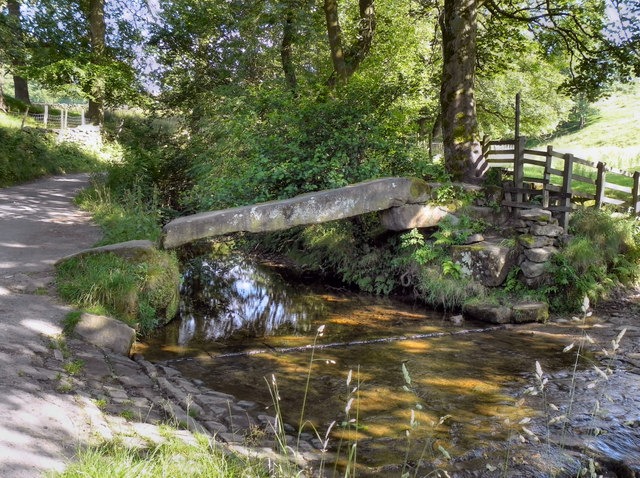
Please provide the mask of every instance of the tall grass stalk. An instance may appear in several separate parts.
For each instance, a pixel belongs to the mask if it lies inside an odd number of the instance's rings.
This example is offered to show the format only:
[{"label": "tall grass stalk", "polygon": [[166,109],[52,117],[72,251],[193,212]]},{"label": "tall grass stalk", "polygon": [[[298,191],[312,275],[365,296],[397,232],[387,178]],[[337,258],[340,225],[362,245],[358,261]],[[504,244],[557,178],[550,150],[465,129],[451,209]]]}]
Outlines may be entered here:
[{"label": "tall grass stalk", "polygon": [[[345,419],[340,425],[347,430],[353,427],[355,431],[355,439],[350,444],[347,455],[347,462],[344,474],[345,478],[351,475],[355,476],[355,466],[357,462],[358,429],[359,425],[360,409],[360,369],[358,365],[356,376],[357,383],[353,386],[351,384],[353,380],[353,369],[349,370],[346,381],[347,400],[344,411],[345,415]],[[343,446],[343,440],[342,436],[338,445],[338,453],[334,465],[334,475],[336,475],[339,455]],[[352,417],[351,412],[355,403],[355,417]]]},{"label": "tall grass stalk", "polygon": [[[271,375],[271,382],[267,381],[267,385],[275,411],[275,419],[272,425],[273,431],[278,449],[283,456],[289,461],[295,461],[299,450],[303,431],[308,424],[311,427],[315,436],[322,443],[321,458],[319,465],[319,476],[324,476],[324,472],[325,468],[331,432],[336,424],[336,420],[331,422],[323,435],[313,423],[305,419],[305,415],[309,391],[313,365],[317,360],[315,356],[315,352],[317,347],[317,339],[323,335],[325,326],[321,325],[317,331],[312,344],[303,397],[298,425],[298,431],[296,439],[295,450],[288,445],[283,418],[282,410],[280,404],[281,399],[276,376]],[[295,473],[289,468],[288,473]],[[349,401],[348,408],[352,405]],[[330,360],[329,363],[336,363]],[[298,468],[297,473],[301,472]]]},{"label": "tall grass stalk", "polygon": [[[411,410],[409,427],[406,431],[407,443],[401,474],[401,478],[409,478],[411,475],[409,471],[410,462],[409,457],[411,446],[411,432],[419,427],[420,423],[416,418],[416,411],[420,411],[424,408],[421,403],[416,403]],[[420,454],[416,461],[416,465],[412,477],[417,478],[420,471],[420,466],[427,454],[428,449],[432,447],[435,441],[426,440]],[[411,376],[404,362],[402,363],[401,368],[405,384],[403,386],[404,391],[413,393],[417,398],[417,394],[413,388]],[[448,414],[440,417],[437,423],[432,422],[432,428],[431,432],[435,433],[440,425],[444,424],[445,421],[452,417]],[[442,445],[438,445],[437,449],[442,456],[447,460],[451,460],[451,455]],[[440,470],[434,470],[435,476],[440,476],[441,471],[447,476],[446,471]]]},{"label": "tall grass stalk", "polygon": [[[575,359],[572,366],[571,381],[569,388],[569,395],[565,412],[561,413],[558,406],[547,400],[546,385],[548,381],[538,361],[535,362],[535,377],[538,387],[529,387],[525,392],[533,395],[542,394],[543,408],[545,419],[545,427],[547,452],[551,457],[551,426],[557,423],[561,423],[560,438],[561,448],[563,448],[568,430],[568,425],[572,416],[576,398],[578,371],[579,364],[585,357],[584,350],[587,344],[595,345],[595,342],[582,327],[581,337],[564,347],[563,354],[575,350]],[[611,349],[601,348],[602,352],[608,359],[604,370],[594,363],[592,365],[597,377],[587,384],[587,390],[595,389],[599,383],[608,381],[613,372],[613,362],[620,348],[620,343],[628,329],[623,328],[611,343]],[[590,420],[593,425],[600,408],[601,401],[607,390],[603,387],[595,397],[593,408],[590,415]],[[589,458],[589,463],[577,471],[577,476],[598,476],[595,470],[595,462]],[[589,309],[589,299],[585,297],[582,307],[582,318],[574,317],[574,321],[580,321],[584,325],[592,313]],[[538,441],[537,435],[523,425],[531,420],[525,417],[520,423],[522,429],[533,441]],[[602,432],[597,428],[590,426],[590,432],[595,436]],[[521,441],[526,441],[521,435]]]},{"label": "tall grass stalk", "polygon": [[324,332],[325,325],[321,325],[317,330],[315,335],[311,349],[311,356],[309,361],[309,365],[307,371],[306,381],[304,391],[303,399],[301,407],[298,428],[297,447],[299,447],[301,433],[302,433],[305,422],[304,416],[306,409],[306,405],[310,386],[310,382],[314,360],[316,347],[318,338],[322,336]]}]

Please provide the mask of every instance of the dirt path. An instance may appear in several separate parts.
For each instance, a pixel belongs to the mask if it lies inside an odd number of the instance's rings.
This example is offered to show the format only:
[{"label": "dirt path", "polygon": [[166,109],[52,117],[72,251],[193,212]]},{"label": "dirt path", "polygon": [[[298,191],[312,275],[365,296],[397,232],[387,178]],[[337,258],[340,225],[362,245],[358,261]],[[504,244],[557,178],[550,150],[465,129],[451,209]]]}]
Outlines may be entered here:
[{"label": "dirt path", "polygon": [[90,433],[74,396],[56,393],[53,377],[43,381],[49,371],[38,367],[41,355],[54,353],[48,346],[48,340],[61,333],[60,323],[69,310],[50,293],[54,273],[53,266],[59,258],[92,245],[100,238],[100,230],[91,223],[89,217],[73,206],[72,199],[78,191],[88,185],[88,175],[71,175],[63,177],[54,177],[27,184],[0,190],[0,397],[0,477],[36,477],[41,470],[62,469],[65,459],[75,451],[77,442]]}]

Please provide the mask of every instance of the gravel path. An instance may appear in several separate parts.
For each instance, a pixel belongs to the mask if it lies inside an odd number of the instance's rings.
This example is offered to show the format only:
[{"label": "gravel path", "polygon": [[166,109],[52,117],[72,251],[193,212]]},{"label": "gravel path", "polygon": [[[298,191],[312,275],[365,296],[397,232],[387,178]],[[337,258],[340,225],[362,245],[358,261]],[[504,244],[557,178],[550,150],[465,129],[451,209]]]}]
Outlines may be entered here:
[{"label": "gravel path", "polygon": [[48,179],[0,190],[0,337],[0,441],[0,477],[27,477],[38,476],[40,470],[61,469],[65,459],[75,451],[75,444],[89,435],[89,429],[74,396],[56,392],[52,372],[42,368],[42,356],[54,354],[47,342],[61,333],[60,323],[69,310],[50,293],[56,260],[78,250],[91,246],[100,237],[99,229],[91,224],[89,217],[75,208],[71,202],[77,191],[88,185],[87,175],[71,175]]}]

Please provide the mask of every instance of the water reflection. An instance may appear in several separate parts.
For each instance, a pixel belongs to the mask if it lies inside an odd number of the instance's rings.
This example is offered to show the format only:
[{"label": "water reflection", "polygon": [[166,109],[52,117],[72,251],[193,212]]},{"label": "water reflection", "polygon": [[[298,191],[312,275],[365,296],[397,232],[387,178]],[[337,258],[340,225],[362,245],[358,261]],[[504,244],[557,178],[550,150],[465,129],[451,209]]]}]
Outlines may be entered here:
[{"label": "water reflection", "polygon": [[[304,419],[320,430],[326,430],[331,422],[343,423],[345,406],[353,392],[345,381],[351,369],[358,384],[358,429],[335,426],[331,436],[334,445],[358,438],[360,476],[365,476],[364,467],[378,477],[388,465],[409,459],[418,462],[426,453],[431,460],[441,459],[440,446],[459,457],[481,450],[503,447],[516,434],[512,425],[536,414],[535,410],[517,400],[529,381],[537,359],[548,372],[572,366],[572,357],[560,353],[565,345],[560,340],[508,330],[486,332],[489,328],[475,322],[456,327],[441,314],[394,301],[369,296],[320,290],[289,284],[268,268],[239,259],[223,262],[207,260],[194,264],[185,277],[181,317],[149,339],[144,354],[152,362],[189,356],[194,359],[172,362],[172,366],[210,387],[257,403],[270,414],[273,405],[264,377],[277,376],[285,422],[299,424],[303,397],[307,397]],[[324,336],[319,339],[309,381],[309,347],[320,324],[326,326]],[[403,363],[411,373],[412,383],[407,388],[402,371]]]},{"label": "water reflection", "polygon": [[309,332],[313,317],[323,313],[324,303],[310,294],[303,288],[294,289],[287,286],[281,278],[257,263],[251,263],[239,257],[229,258],[202,259],[192,264],[185,274],[182,293],[183,299],[180,310],[180,323],[177,342],[181,345],[186,345],[195,340],[216,341],[228,338],[237,333],[253,337],[262,337],[271,335],[284,328],[290,333]]}]

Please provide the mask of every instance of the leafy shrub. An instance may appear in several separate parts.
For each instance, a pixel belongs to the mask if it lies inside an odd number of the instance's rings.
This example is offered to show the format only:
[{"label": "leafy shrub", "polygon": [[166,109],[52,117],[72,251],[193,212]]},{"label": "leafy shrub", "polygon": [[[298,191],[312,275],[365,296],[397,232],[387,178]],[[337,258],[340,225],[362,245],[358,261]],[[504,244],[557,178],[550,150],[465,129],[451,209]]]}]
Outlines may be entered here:
[{"label": "leafy shrub", "polygon": [[640,277],[640,248],[638,223],[634,218],[618,215],[612,215],[604,211],[593,209],[586,209],[573,214],[569,230],[575,237],[550,262],[550,271],[553,281],[545,290],[552,309],[559,311],[572,311],[580,309],[584,296],[588,296],[593,303],[602,298],[616,285],[633,285]]},{"label": "leafy shrub", "polygon": [[398,124],[393,93],[382,88],[365,89],[355,79],[348,87],[331,93],[293,96],[286,92],[261,88],[212,99],[206,112],[191,125],[187,157],[192,158],[190,174],[195,186],[185,199],[187,209],[207,210],[294,196],[301,193],[344,186],[356,182],[388,175],[421,175],[428,162],[427,151],[411,140],[414,126],[409,123]]}]

